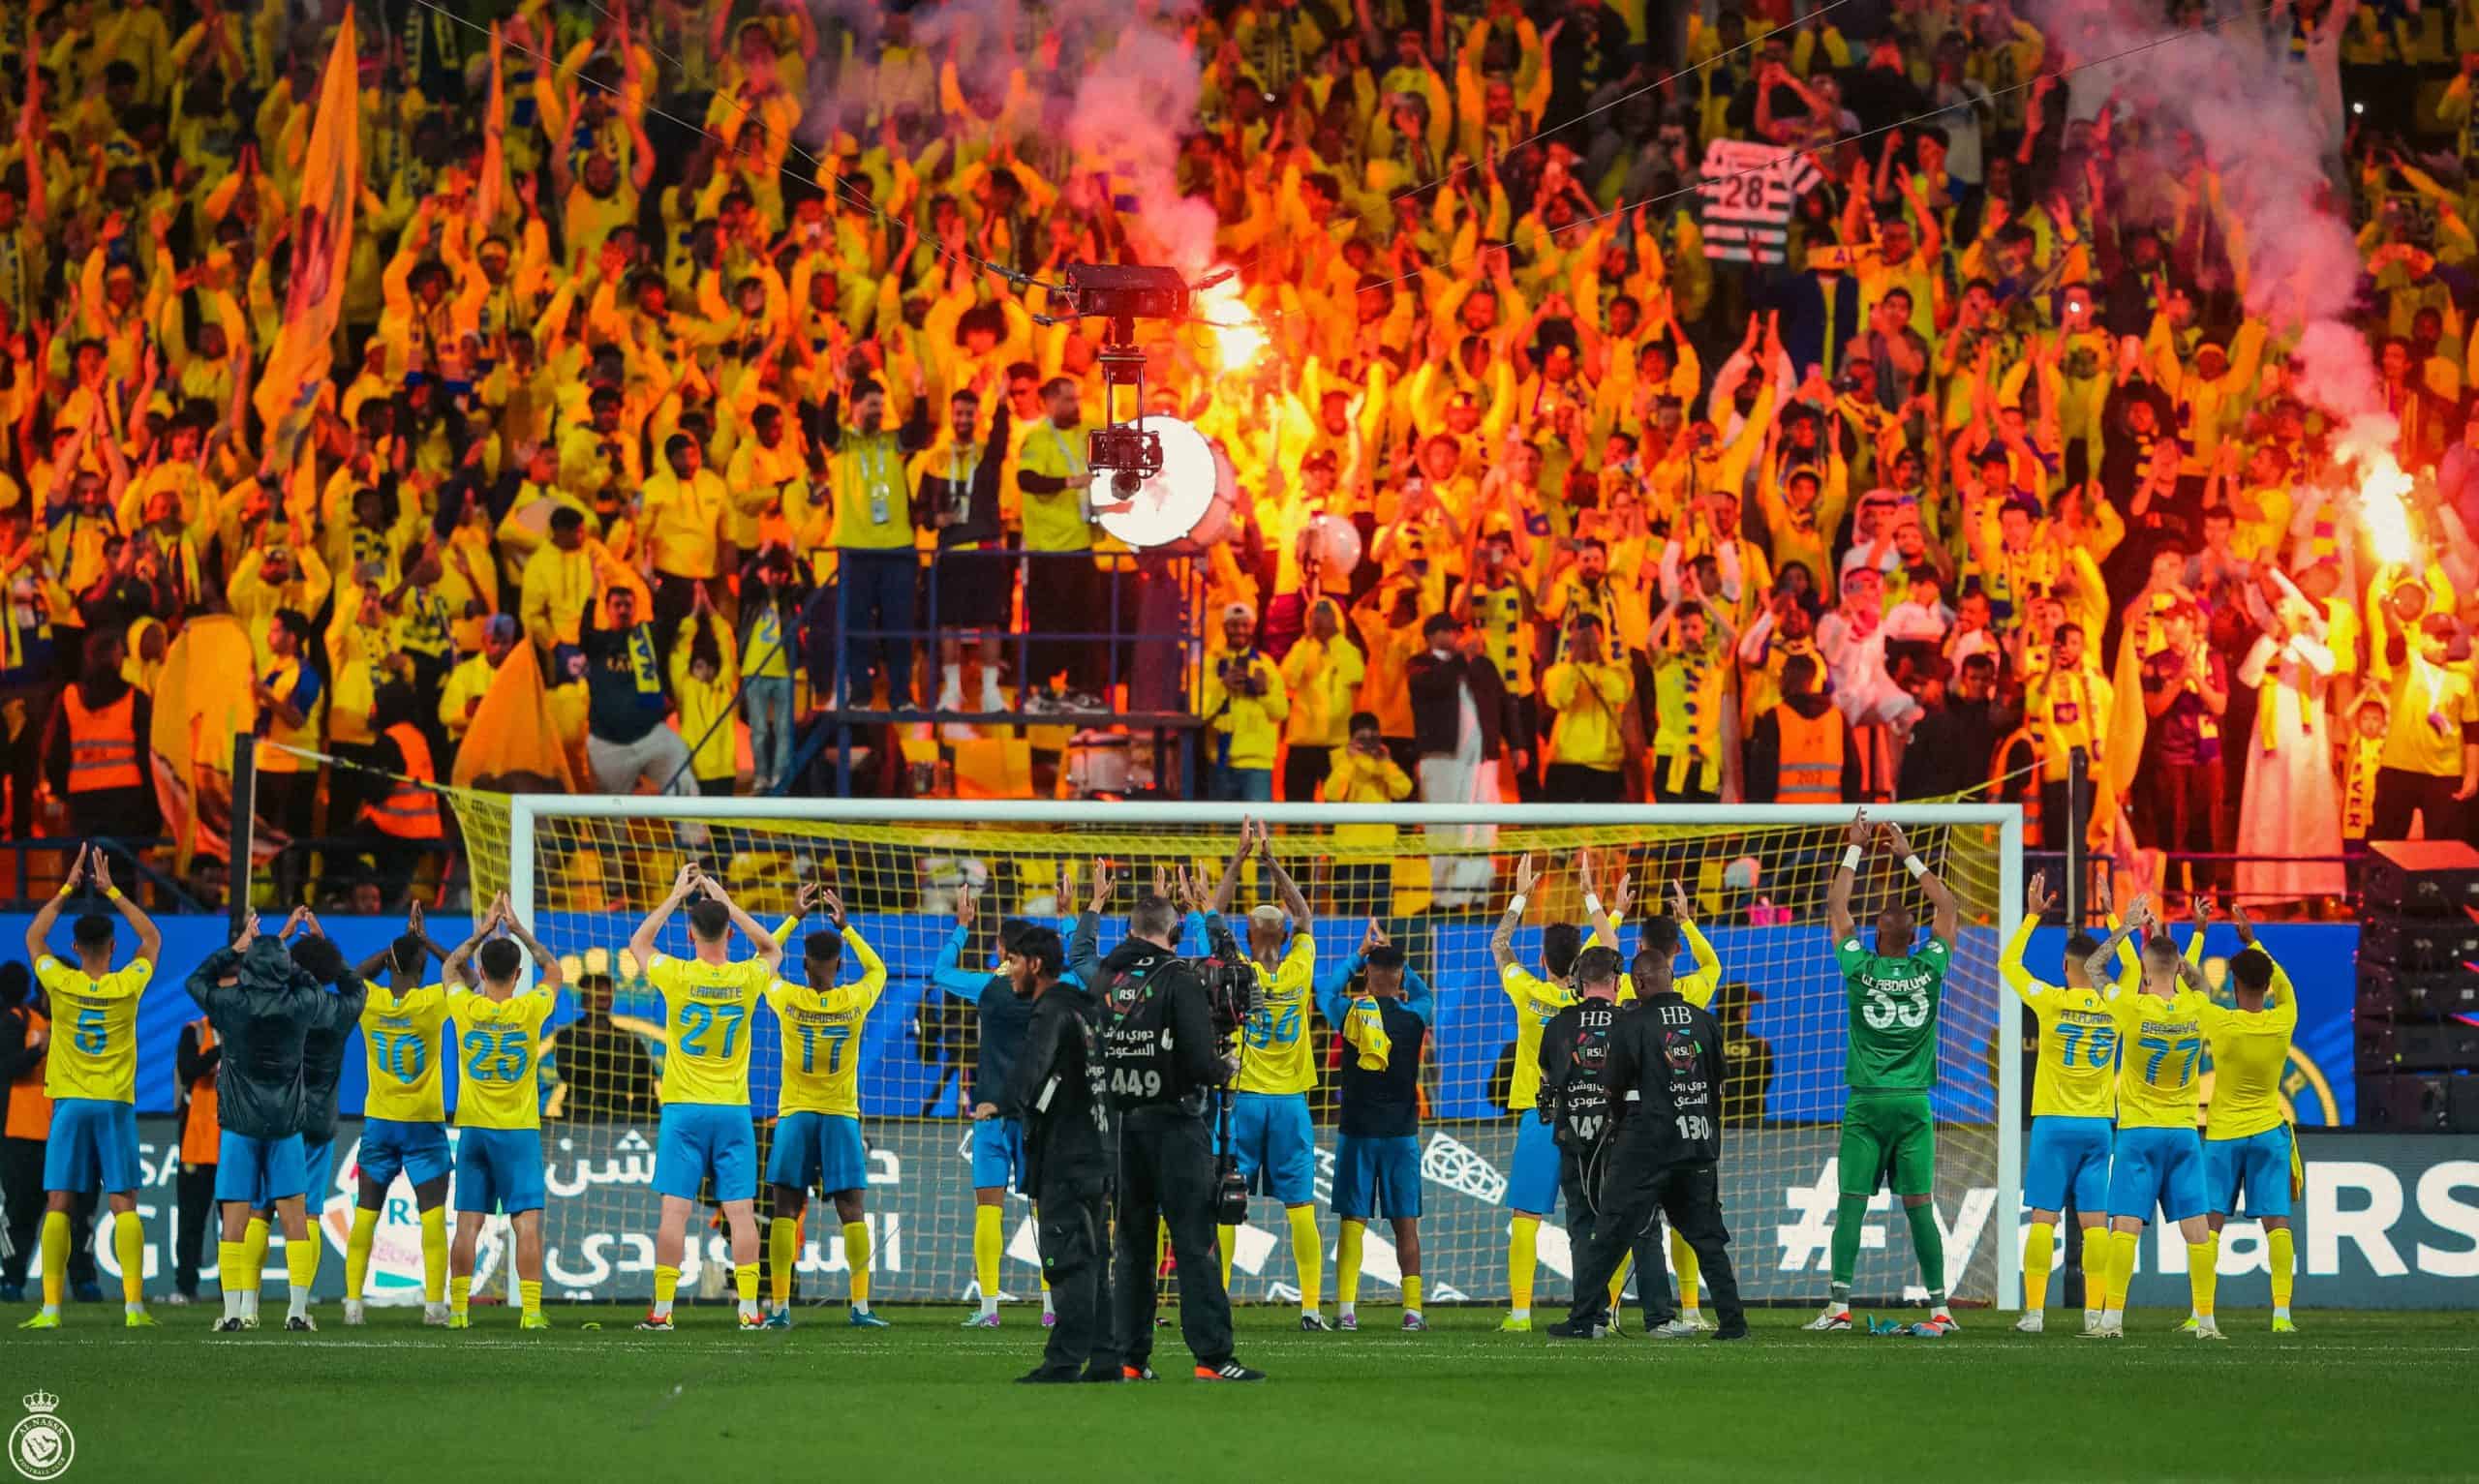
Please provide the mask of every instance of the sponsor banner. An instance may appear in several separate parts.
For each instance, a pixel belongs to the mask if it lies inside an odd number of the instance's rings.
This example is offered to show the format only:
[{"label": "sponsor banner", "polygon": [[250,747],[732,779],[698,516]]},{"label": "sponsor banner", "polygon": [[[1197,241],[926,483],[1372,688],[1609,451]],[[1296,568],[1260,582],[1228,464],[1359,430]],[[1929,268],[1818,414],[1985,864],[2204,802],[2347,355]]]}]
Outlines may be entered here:
[{"label": "sponsor banner", "polygon": [[[2297,1209],[2297,1306],[2369,1308],[2479,1307],[2479,1137],[2308,1134],[2306,1188]],[[546,1126],[545,1291],[557,1299],[638,1301],[650,1296],[658,1201],[652,1189],[655,1128],[554,1123]],[[891,1301],[964,1302],[973,1292],[967,1133],[960,1122],[869,1119],[869,1221],[875,1258],[873,1296]],[[1839,1184],[1832,1128],[1735,1130],[1726,1139],[1723,1169],[1733,1266],[1750,1303],[1821,1302]],[[1513,1124],[1498,1120],[1432,1125],[1423,1131],[1424,1280],[1435,1301],[1503,1303]],[[1993,1293],[1997,1261],[1994,1188],[1941,1175],[1938,1207],[1954,1291],[1966,1301]],[[1915,1302],[1922,1296],[1907,1226],[1891,1196],[1880,1193],[1865,1215],[1855,1295],[1861,1304]],[[148,1291],[171,1287],[177,1139],[169,1119],[142,1118]],[[383,1208],[366,1296],[379,1303],[417,1303],[421,1271],[416,1208],[401,1178]],[[1294,1299],[1287,1232],[1278,1204],[1261,1198],[1234,1245],[1234,1288],[1242,1301]],[[336,1259],[320,1264],[319,1294],[338,1296],[356,1180],[357,1120],[340,1127],[331,1186],[315,1196],[320,1238]],[[2237,1311],[2269,1303],[2262,1228],[2242,1216],[2222,1237],[2220,1304]],[[2133,1298],[2138,1307],[2186,1303],[2185,1248],[2173,1229],[2147,1233]],[[846,1269],[838,1224],[812,1215],[796,1275],[803,1297],[841,1300]],[[707,1214],[693,1226],[683,1273],[684,1292],[728,1293],[728,1236]],[[1028,1202],[1009,1196],[1002,1287],[1014,1299],[1037,1294],[1037,1258]],[[1575,1255],[1555,1216],[1540,1231],[1541,1306],[1562,1304]],[[1366,1232],[1363,1297],[1384,1304],[1400,1275],[1382,1223]],[[1941,1170],[1991,1166],[1986,1129],[1941,1128]],[[508,1282],[505,1225],[488,1223],[477,1261],[477,1290],[496,1294]],[[1331,1130],[1321,1130],[1317,1186],[1330,1258],[1334,1231],[1325,1202],[1333,1158]],[[286,1286],[280,1239],[261,1282],[275,1291]],[[107,1287],[118,1272],[107,1240],[94,1248]],[[211,1240],[200,1254],[207,1290],[217,1284]]]}]

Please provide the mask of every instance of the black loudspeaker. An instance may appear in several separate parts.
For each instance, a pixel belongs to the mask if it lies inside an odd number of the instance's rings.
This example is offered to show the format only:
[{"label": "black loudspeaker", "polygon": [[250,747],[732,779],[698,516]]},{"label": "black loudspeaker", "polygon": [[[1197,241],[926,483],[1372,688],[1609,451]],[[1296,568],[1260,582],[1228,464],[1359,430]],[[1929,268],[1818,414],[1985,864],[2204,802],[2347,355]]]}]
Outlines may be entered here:
[{"label": "black loudspeaker", "polygon": [[2363,926],[2360,952],[2362,965],[2372,963],[2418,971],[2445,971],[2462,969],[2479,959],[2479,924],[2467,919],[2425,919],[2391,916],[2369,916]]},{"label": "black loudspeaker", "polygon": [[2479,1071],[2479,1025],[2451,1019],[2433,1023],[2372,1021],[2359,1025],[2357,1064],[2361,1075],[2432,1072],[2456,1073]]},{"label": "black loudspeaker", "polygon": [[2372,962],[2363,962],[2358,977],[2357,1015],[2362,1023],[2372,1018],[2424,1018],[2457,1015],[2479,1015],[2479,973],[2464,969],[2411,970]]},{"label": "black loudspeaker", "polygon": [[2371,914],[2388,914],[2418,918],[2466,917],[2469,911],[2479,911],[2479,851],[2461,841],[2421,841],[2372,842],[2362,880],[2363,910]]},{"label": "black loudspeaker", "polygon": [[2359,1127],[2403,1133],[2438,1133],[2451,1131],[2452,1083],[2472,1081],[2441,1075],[2393,1074],[2363,1078],[2359,1086]]}]

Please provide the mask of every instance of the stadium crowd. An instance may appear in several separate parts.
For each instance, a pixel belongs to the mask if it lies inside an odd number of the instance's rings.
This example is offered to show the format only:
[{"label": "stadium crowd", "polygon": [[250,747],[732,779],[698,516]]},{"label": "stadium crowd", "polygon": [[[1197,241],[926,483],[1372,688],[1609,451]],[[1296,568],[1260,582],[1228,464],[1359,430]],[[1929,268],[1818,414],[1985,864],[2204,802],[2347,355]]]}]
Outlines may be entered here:
[{"label": "stadium crowd", "polygon": [[[1187,324],[1147,325],[1148,403],[1216,439],[1234,472],[1229,526],[1184,589],[1203,788],[1227,799],[1843,802],[2008,789],[2060,819],[2080,747],[2102,840],[2200,857],[2197,883],[2277,900],[2338,896],[2348,844],[2473,828],[2479,747],[2470,636],[2479,574],[2470,105],[2479,8],[2296,0],[2220,15],[2195,0],[2152,15],[2276,58],[2330,153],[2331,205],[2363,226],[2357,309],[2413,485],[2389,506],[2361,500],[2295,355],[2297,328],[2248,312],[2249,240],[2205,145],[2114,90],[2111,67],[2007,0],[1732,0],[1672,19],[1639,0],[1214,0],[1181,19],[1140,6],[921,4],[853,15],[717,3],[364,7],[349,213],[322,216],[310,160],[338,8],[220,0],[24,6],[4,25],[14,122],[0,164],[0,544],[10,833],[148,837],[162,826],[146,754],[165,695],[242,683],[189,628],[235,622],[246,635],[264,821],[286,833],[427,842],[447,826],[420,780],[491,776],[577,789],[815,792],[795,739],[823,711],[922,710],[1034,724],[1135,711],[1130,642],[1069,637],[1137,613],[1142,563],[1095,524],[1086,436],[1108,416],[1093,324],[1047,322],[1064,264],[1163,256],[1173,217],[1211,213],[1210,259],[1238,270]],[[1195,81],[1166,162],[1097,132],[1095,100],[1137,62],[1168,56]],[[305,302],[341,299],[334,369],[292,399],[280,331]]]}]

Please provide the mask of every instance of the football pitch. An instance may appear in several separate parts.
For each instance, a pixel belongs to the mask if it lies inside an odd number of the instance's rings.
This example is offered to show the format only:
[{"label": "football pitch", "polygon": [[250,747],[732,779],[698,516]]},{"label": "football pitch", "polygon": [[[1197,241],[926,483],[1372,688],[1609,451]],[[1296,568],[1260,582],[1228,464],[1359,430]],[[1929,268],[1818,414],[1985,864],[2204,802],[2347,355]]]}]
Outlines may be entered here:
[{"label": "football pitch", "polygon": [[209,1335],[213,1307],[160,1310],[161,1330],[127,1332],[108,1307],[77,1305],[54,1334],[0,1333],[0,1425],[15,1420],[23,1393],[49,1391],[77,1444],[65,1480],[185,1480],[311,1472],[346,1480],[555,1477],[568,1483],[809,1474],[872,1479],[1162,1477],[1263,1483],[1333,1471],[1373,1479],[1699,1477],[2255,1478],[2467,1478],[2479,1474],[2466,1404],[2479,1362],[2479,1315],[2303,1312],[2301,1335],[2273,1337],[2261,1312],[2231,1311],[2226,1344],[2193,1342],[2167,1311],[2129,1314],[2124,1342],[2013,1334],[2003,1317],[1965,1311],[1962,1333],[1941,1340],[1799,1333],[1808,1311],[1759,1311],[1750,1344],[1619,1338],[1590,1345],[1495,1333],[1496,1311],[1438,1310],[1426,1335],[1399,1334],[1393,1308],[1370,1308],[1361,1334],[1300,1334],[1291,1310],[1240,1310],[1240,1358],[1270,1373],[1262,1386],[1193,1382],[1175,1328],[1158,1331],[1156,1384],[1019,1387],[1044,1337],[1029,1305],[1008,1309],[1000,1331],[959,1330],[960,1308],[891,1308],[892,1330],[851,1331],[840,1308],[802,1309],[792,1333],[738,1334],[729,1306],[684,1307],[677,1334],[636,1334],[632,1308],[553,1306],[554,1332],[520,1335],[512,1311],[477,1307],[471,1332],[422,1329],[413,1311],[375,1311],[371,1326],[346,1331],[329,1304],[319,1334]]}]

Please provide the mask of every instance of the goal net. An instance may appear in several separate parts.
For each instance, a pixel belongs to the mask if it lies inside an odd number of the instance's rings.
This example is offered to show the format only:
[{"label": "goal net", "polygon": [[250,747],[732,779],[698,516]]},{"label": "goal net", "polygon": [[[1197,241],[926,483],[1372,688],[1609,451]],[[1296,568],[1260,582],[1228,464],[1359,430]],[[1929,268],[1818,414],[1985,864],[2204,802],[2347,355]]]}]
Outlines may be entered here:
[{"label": "goal net", "polygon": [[[889,969],[889,985],[855,1044],[869,1172],[873,1300],[959,1302],[977,1296],[969,1135],[978,1029],[974,1003],[933,983],[964,885],[979,900],[959,966],[980,977],[995,970],[1003,917],[1069,926],[1061,866],[1109,858],[1124,883],[1101,932],[1104,952],[1123,934],[1130,896],[1161,864],[1219,873],[1237,841],[1240,807],[1195,804],[627,799],[456,794],[479,902],[503,888],[588,993],[565,1007],[543,1061],[547,1287],[564,1297],[634,1299],[651,1291],[661,1005],[624,948],[633,926],[694,856],[770,928],[787,915],[804,881],[831,885]],[[1637,926],[1681,882],[1722,965],[1718,1014],[1729,1045],[1722,1175],[1735,1271],[1750,1303],[1821,1301],[1828,1274],[1848,1014],[1822,909],[1850,813],[1841,807],[1393,808],[1266,805],[1277,851],[1310,901],[1320,978],[1354,952],[1374,916],[1436,992],[1422,1079],[1423,1272],[1428,1303],[1506,1303],[1516,1118],[1508,1105],[1519,1028],[1489,946],[1521,854],[1546,870],[1513,943],[1517,961],[1539,973],[1545,924],[1584,922],[1576,852],[1591,849],[1605,901],[1622,875],[1634,886],[1621,952],[1634,953]],[[1917,804],[1884,807],[1961,897],[1964,926],[1943,1002],[1937,1088],[1937,1207],[1955,1301],[2011,1303],[2019,1161],[2015,1002],[2001,988],[1996,960],[2020,905],[2020,823],[2011,806]],[[1260,1195],[1230,1254],[1238,1302],[1294,1302],[1301,1284],[1283,1206]],[[1867,1213],[1854,1297],[1883,1304],[1923,1291],[1902,1211],[1882,1192]],[[1323,1294],[1332,1300],[1336,1226],[1330,1207],[1339,1035],[1312,1019]],[[813,1198],[795,1278],[804,1300],[842,1302],[849,1276],[839,1222]],[[1002,1299],[1032,1299],[1039,1275],[1029,1201],[1010,1191],[1003,1206]],[[752,1025],[752,1108],[764,1156],[785,1051],[773,1015]],[[1539,1230],[1536,1306],[1563,1303],[1573,1259],[1561,1210]],[[1927,906],[1900,865],[1879,854],[1861,875],[1852,905],[1863,925],[1889,893],[1905,893],[1924,924]],[[718,1225],[691,1241],[682,1292],[727,1292],[727,1239]],[[1400,1279],[1384,1222],[1363,1241],[1362,1302],[1392,1303]],[[1254,862],[1243,867],[1233,918],[1275,897]],[[665,928],[665,952],[688,953],[684,913]]]}]

